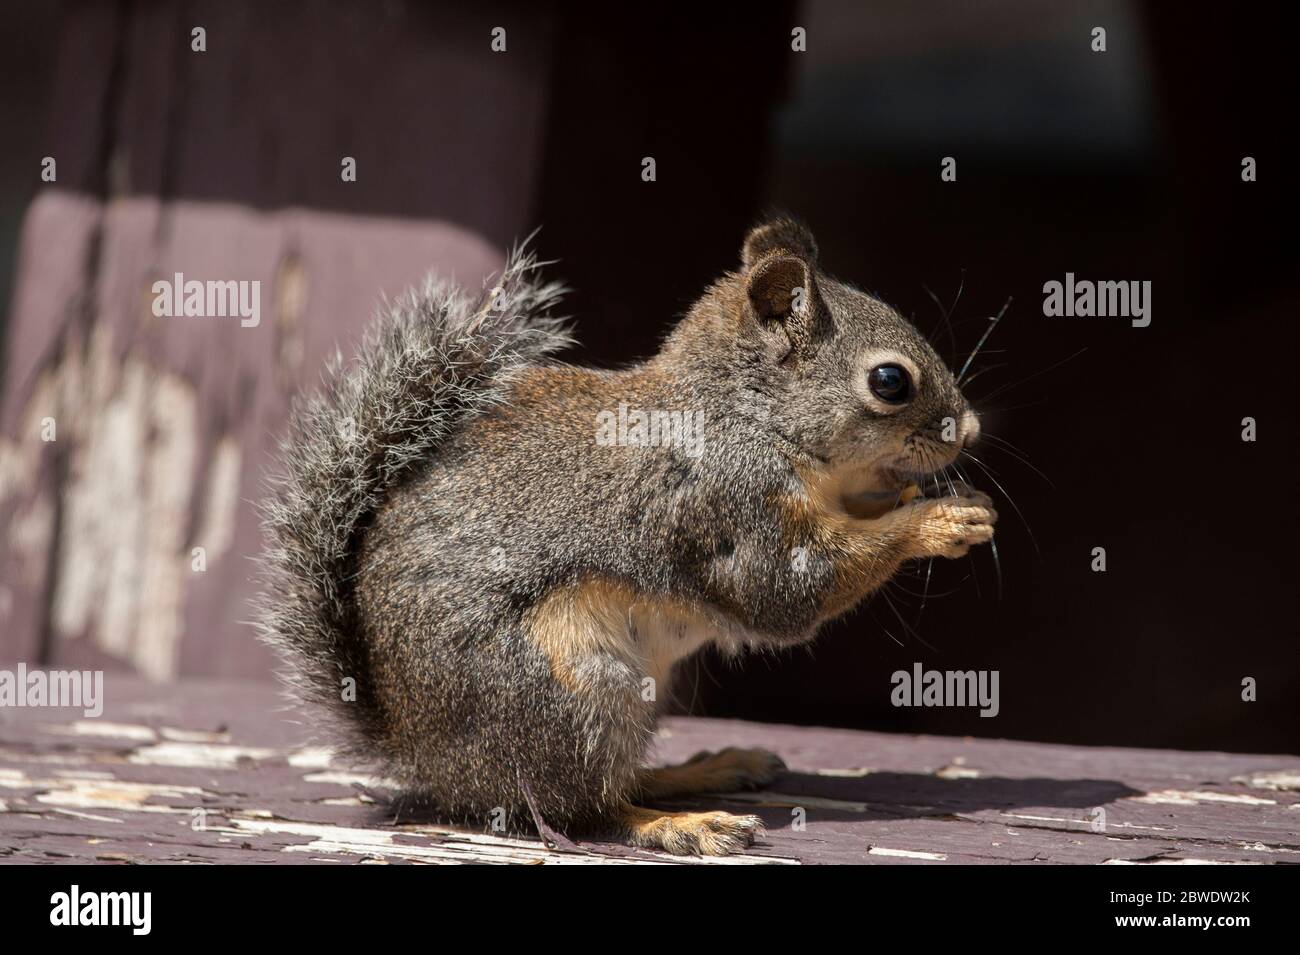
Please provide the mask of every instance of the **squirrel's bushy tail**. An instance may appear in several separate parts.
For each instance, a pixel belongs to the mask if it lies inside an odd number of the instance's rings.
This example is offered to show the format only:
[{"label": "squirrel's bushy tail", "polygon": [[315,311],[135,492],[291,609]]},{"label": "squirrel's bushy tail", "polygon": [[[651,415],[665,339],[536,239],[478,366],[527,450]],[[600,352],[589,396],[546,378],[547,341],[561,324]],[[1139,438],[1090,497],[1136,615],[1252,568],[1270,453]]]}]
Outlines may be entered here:
[{"label": "squirrel's bushy tail", "polygon": [[[327,368],[323,390],[295,403],[280,451],[279,471],[272,475],[260,510],[267,542],[261,565],[262,591],[254,611],[259,637],[278,653],[285,665],[282,675],[298,698],[325,704],[332,713],[347,713],[342,723],[349,741],[374,743],[383,738],[384,715],[368,689],[368,651],[353,619],[351,589],[358,535],[390,486],[465,420],[500,399],[513,369],[542,358],[572,343],[564,322],[550,313],[564,289],[535,281],[536,259],[517,250],[509,259],[499,283],[475,301],[449,285],[430,278],[392,304],[386,303],[353,361],[345,362],[337,351]],[[346,678],[354,679],[355,700],[345,700]]]}]

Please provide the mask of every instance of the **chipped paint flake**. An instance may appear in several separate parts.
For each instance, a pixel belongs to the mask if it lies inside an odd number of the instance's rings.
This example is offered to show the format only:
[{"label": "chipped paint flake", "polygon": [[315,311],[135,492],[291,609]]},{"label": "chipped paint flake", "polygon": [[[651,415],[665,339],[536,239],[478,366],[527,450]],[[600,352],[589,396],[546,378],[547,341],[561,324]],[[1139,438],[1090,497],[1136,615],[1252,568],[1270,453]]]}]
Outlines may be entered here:
[{"label": "chipped paint flake", "polygon": [[1171,826],[1155,826],[1141,825],[1130,822],[1107,822],[1107,829],[1129,829],[1149,831],[1175,832],[1177,827]]},{"label": "chipped paint flake", "polygon": [[212,460],[205,480],[201,525],[193,536],[192,543],[205,548],[207,557],[210,562],[226,553],[234,540],[235,522],[238,513],[241,459],[240,447],[229,434],[220,438],[212,452]]},{"label": "chipped paint flake", "polygon": [[366,788],[372,788],[396,790],[400,788],[399,784],[395,781],[381,777],[359,773],[340,771],[329,771],[305,774],[303,778],[305,782],[333,784],[343,786],[362,786]]},{"label": "chipped paint flake", "polygon": [[[48,790],[38,794],[35,799],[42,804],[79,809],[115,809],[139,812],[189,814],[193,806],[209,795],[198,787],[116,781],[90,780],[79,781],[57,780],[29,780],[23,788],[36,788]],[[150,799],[184,800],[187,804],[181,807],[148,803]]]},{"label": "chipped paint flake", "polygon": [[934,775],[940,778],[952,780],[963,779],[975,779],[981,777],[981,772],[977,769],[963,766],[954,761],[954,763],[943,767],[935,772]]},{"label": "chipped paint flake", "polygon": [[182,626],[182,606],[189,565],[182,557],[199,443],[196,394],[191,384],[132,353],[119,358],[107,323],[98,323],[86,345],[74,342],[50,373],[59,395],[58,420],[68,428],[58,439],[69,448],[68,480],[62,488],[63,515],[57,543],[52,616],[57,634],[73,640],[88,634],[102,650],[130,662],[144,674],[159,680],[175,676]]},{"label": "chipped paint flake", "polygon": [[1158,865],[1162,866],[1183,865],[1253,865],[1261,863],[1242,861],[1209,860],[1196,858],[1161,858],[1163,859],[1141,860],[1113,859],[1104,860],[1102,865]]},{"label": "chipped paint flake", "polygon": [[1277,805],[1275,800],[1242,794],[1222,793],[1206,791],[1190,791],[1167,789],[1131,798],[1136,802],[1152,804],[1161,804],[1190,806],[1205,802],[1215,802],[1242,805]]},{"label": "chipped paint flake", "polygon": [[77,720],[67,724],[46,724],[43,728],[46,732],[56,735],[123,739],[138,742],[152,742],[158,738],[154,729],[145,725],[109,722],[97,720]]},{"label": "chipped paint flake", "polygon": [[1244,842],[1238,844],[1240,848],[1247,851],[1269,853],[1279,853],[1294,854],[1300,852],[1298,849],[1285,846],[1272,846],[1257,841],[1252,843]]},{"label": "chipped paint flake", "polygon": [[230,743],[230,732],[223,730],[212,731],[208,730],[188,730],[169,727],[161,727],[158,732],[163,739],[168,741],[192,743]]},{"label": "chipped paint flake", "polygon": [[873,846],[868,849],[868,854],[873,855],[934,861],[946,861],[948,857],[946,854],[923,851],[904,850]]},{"label": "chipped paint flake", "polygon": [[10,748],[0,748],[0,760],[4,760],[34,764],[67,765],[84,765],[89,762],[89,758],[82,754],[42,753],[29,753]]},{"label": "chipped paint flake", "polygon": [[1300,790],[1300,770],[1280,770],[1246,774],[1232,777],[1232,782],[1243,784],[1251,788],[1279,791],[1288,790]]},{"label": "chipped paint flake", "polygon": [[1054,817],[1005,812],[999,814],[1008,818],[1028,821],[1062,823],[1072,827],[1090,828],[1093,820],[1064,817]]},{"label": "chipped paint flake", "polygon": [[56,807],[54,812],[85,820],[112,823],[122,823],[121,819],[89,813],[81,812],[74,810],[60,807]]},{"label": "chipped paint flake", "polygon": [[859,767],[855,768],[846,768],[842,769],[826,768],[813,770],[816,775],[835,778],[861,778],[866,776],[873,772],[873,769],[865,767]]},{"label": "chipped paint flake", "polygon": [[78,769],[76,770],[55,770],[54,775],[61,778],[77,780],[113,780],[117,778],[112,772],[104,771],[98,771],[86,769]]},{"label": "chipped paint flake", "polygon": [[128,762],[140,765],[158,765],[220,769],[232,769],[238,767],[241,762],[265,760],[279,755],[277,749],[218,744],[165,742],[135,750],[128,757]]},{"label": "chipped paint flake", "polygon": [[328,769],[335,754],[334,748],[322,746],[310,746],[301,748],[292,752],[288,756],[288,762],[290,766],[307,769]]}]

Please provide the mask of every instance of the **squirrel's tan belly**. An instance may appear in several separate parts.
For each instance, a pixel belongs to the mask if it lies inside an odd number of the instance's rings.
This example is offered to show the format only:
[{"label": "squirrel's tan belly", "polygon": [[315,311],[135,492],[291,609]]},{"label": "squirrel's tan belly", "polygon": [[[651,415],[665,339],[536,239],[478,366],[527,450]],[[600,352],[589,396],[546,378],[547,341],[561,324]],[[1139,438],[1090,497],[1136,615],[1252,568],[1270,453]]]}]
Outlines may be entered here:
[{"label": "squirrel's tan belly", "polygon": [[527,613],[524,624],[529,635],[547,657],[557,680],[574,692],[581,692],[583,666],[597,660],[613,658],[641,676],[643,698],[653,703],[666,688],[674,664],[714,641],[732,648],[744,639],[735,626],[708,608],[692,606],[684,601],[644,594],[622,583],[594,578],[577,585],[556,590]]}]

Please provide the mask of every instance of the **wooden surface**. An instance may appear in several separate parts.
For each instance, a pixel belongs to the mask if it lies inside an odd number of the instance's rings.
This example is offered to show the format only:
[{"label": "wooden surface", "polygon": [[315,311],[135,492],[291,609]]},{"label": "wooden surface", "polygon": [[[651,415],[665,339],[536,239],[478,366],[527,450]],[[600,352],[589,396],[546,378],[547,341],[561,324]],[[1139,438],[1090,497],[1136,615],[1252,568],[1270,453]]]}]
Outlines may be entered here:
[{"label": "wooden surface", "polygon": [[[513,9],[508,57],[489,48],[496,13],[393,2],[378,10],[343,2],[106,4],[77,0],[60,6],[45,131],[15,136],[34,180],[46,155],[57,161],[57,180],[42,183],[24,216],[0,367],[0,658],[61,667],[131,669],[162,681],[179,676],[264,677],[273,661],[241,622],[252,593],[248,559],[262,541],[252,509],[293,394],[318,383],[324,359],[336,346],[349,353],[378,305],[434,271],[475,291],[502,263],[502,248],[530,233],[542,161],[553,13],[547,4]],[[246,327],[236,318],[155,316],[152,283],[180,272],[189,280],[260,282],[260,322]],[[190,30],[207,30],[207,51],[192,51]],[[343,181],[343,157],[356,160],[356,181]],[[41,430],[47,420],[58,425],[55,441]]]},{"label": "wooden surface", "polygon": [[[706,747],[761,746],[780,752],[792,770],[763,792],[722,795],[684,804],[759,813],[769,831],[747,855],[726,862],[766,864],[861,862],[889,864],[1000,863],[1300,863],[1300,757],[1070,747],[999,741],[903,736],[689,718],[666,719],[653,756],[657,762],[679,761]],[[276,689],[264,683],[203,681],[161,687],[131,677],[109,676],[105,712],[96,720],[72,710],[0,709],[0,863],[173,862],[285,863],[432,862],[597,863],[689,861],[584,838],[574,851],[552,850],[532,836],[503,836],[393,816],[382,781],[358,767],[341,765],[286,713]]]}]

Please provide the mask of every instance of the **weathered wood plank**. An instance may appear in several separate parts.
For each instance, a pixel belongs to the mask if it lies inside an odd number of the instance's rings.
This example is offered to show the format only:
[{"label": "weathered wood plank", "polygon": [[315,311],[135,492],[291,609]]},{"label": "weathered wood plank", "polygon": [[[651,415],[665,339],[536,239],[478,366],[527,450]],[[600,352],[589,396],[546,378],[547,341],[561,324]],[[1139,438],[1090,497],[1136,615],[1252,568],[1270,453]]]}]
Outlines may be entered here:
[{"label": "weathered wood plank", "polygon": [[[252,556],[261,550],[252,502],[293,394],[318,381],[324,355],[340,345],[346,353],[368,323],[381,294],[395,295],[433,269],[474,290],[502,263],[502,247],[529,233],[540,170],[554,12],[547,4],[509,10],[510,56],[492,53],[491,31],[502,11],[447,11],[395,3],[376,15],[342,3],[312,4],[297,0],[268,9],[221,3],[118,7],[70,2],[62,12],[49,133],[39,145],[58,165],[25,214],[0,377],[0,660],[142,672],[158,680],[180,675],[266,677],[272,661],[245,625]],[[261,320],[159,317],[152,312],[154,282],[180,273],[190,280],[257,284]],[[206,50],[190,47],[194,27],[206,29]],[[344,157],[356,160],[356,179],[342,178]],[[194,570],[194,548],[204,548],[205,569]]]},{"label": "weathered wood plank", "polygon": [[[690,718],[669,718],[659,734],[653,758],[664,763],[728,745],[761,746],[779,751],[792,769],[763,792],[730,794],[681,803],[759,813],[769,829],[761,843],[734,863],[1168,863],[1300,863],[1300,757],[1068,747],[1000,741],[904,736]],[[342,765],[299,724],[286,718],[276,691],[262,683],[203,681],[158,688],[136,678],[116,677],[102,720],[60,710],[0,710],[0,861],[323,863],[387,862],[564,864],[683,861],[594,839],[581,840],[579,853],[557,851],[526,835],[500,835],[413,818],[394,818],[386,782],[364,768]]]},{"label": "weathered wood plank", "polygon": [[[0,524],[11,545],[0,550],[0,572],[10,592],[0,639],[0,659],[112,670],[130,666],[158,680],[182,674],[265,676],[273,663],[247,626],[252,556],[261,548],[252,506],[292,394],[312,381],[334,347],[351,350],[383,294],[396,296],[432,268],[474,290],[501,264],[500,254],[480,238],[451,224],[335,215],[304,210],[264,213],[233,205],[128,198],[101,206],[83,198],[50,192],[33,205],[25,231],[13,320],[6,405],[10,438],[0,437]],[[245,326],[236,318],[159,317],[153,313],[152,284],[178,273],[196,279],[234,279],[260,283],[258,322]],[[94,323],[77,320],[76,253],[103,242],[94,289]],[[44,440],[43,423],[55,426],[55,441]]]}]

